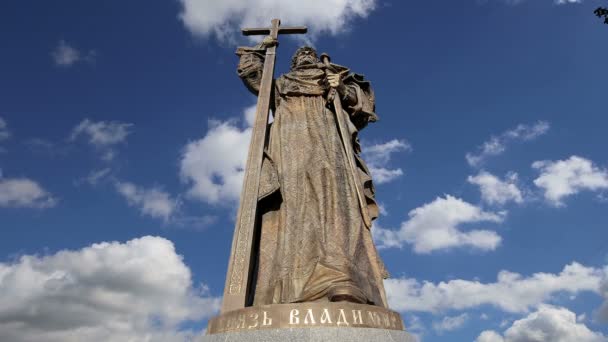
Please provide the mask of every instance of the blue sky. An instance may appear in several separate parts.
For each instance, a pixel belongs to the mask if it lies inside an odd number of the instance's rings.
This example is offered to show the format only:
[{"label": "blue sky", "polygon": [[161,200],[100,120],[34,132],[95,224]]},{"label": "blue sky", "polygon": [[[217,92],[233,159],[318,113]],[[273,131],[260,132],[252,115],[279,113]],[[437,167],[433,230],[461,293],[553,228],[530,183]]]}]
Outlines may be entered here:
[{"label": "blue sky", "polygon": [[[237,35],[242,25],[266,25],[276,15],[287,25],[308,25],[307,42],[373,81],[380,120],[360,133],[368,162],[372,165],[383,213],[373,232],[392,277],[386,284],[392,307],[403,314],[407,328],[423,341],[608,341],[608,317],[608,179],[606,98],[608,27],[592,13],[603,1],[501,0],[412,1],[341,0],[326,4],[322,1],[177,1],[41,2],[8,0],[0,3],[0,161],[0,341],[75,341],[84,340],[185,341],[200,333],[220,304],[254,99],[235,74],[235,46],[253,43]],[[292,53],[304,39],[281,38],[276,73],[286,72]]]}]

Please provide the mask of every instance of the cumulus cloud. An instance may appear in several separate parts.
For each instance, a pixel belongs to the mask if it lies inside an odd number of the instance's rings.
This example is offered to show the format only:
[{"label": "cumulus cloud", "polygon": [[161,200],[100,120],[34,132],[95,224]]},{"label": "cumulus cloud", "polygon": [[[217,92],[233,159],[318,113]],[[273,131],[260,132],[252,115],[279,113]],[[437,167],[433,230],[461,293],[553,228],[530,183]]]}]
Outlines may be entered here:
[{"label": "cumulus cloud", "polygon": [[354,19],[367,17],[376,7],[376,0],[335,0],[330,2],[321,0],[298,1],[294,0],[243,0],[221,1],[189,0],[180,0],[182,7],[179,17],[187,29],[193,34],[200,37],[214,36],[221,40],[232,40],[242,27],[268,27],[272,18],[281,18],[283,25],[306,25],[309,29],[309,36],[313,38],[321,32],[335,35],[347,30]]},{"label": "cumulus cloud", "polygon": [[30,179],[24,178],[2,178],[1,169],[0,171],[0,207],[27,208],[49,208],[55,206],[57,203],[57,199],[55,198],[40,185],[36,182]]},{"label": "cumulus cloud", "polygon": [[566,308],[547,305],[540,305],[538,310],[530,314],[525,318],[515,321],[512,326],[504,332],[504,337],[494,331],[484,331],[476,340],[476,342],[520,342],[541,341],[564,342],[604,342],[608,341],[607,337],[600,333],[591,331],[587,326],[581,323],[577,323],[575,314]]},{"label": "cumulus cloud", "polygon": [[604,271],[605,277],[602,281],[600,287],[600,293],[604,299],[604,301],[602,305],[597,312],[597,315],[600,321],[607,322],[608,322],[608,266]]},{"label": "cumulus cloud", "polygon": [[453,331],[458,329],[464,325],[468,321],[469,317],[468,314],[464,313],[456,316],[450,316],[444,317],[441,321],[433,323],[433,328],[440,334],[444,332]]},{"label": "cumulus cloud", "polygon": [[488,330],[486,330],[481,333],[475,341],[476,342],[504,342],[504,340],[502,336],[498,333],[494,331]]},{"label": "cumulus cloud", "polygon": [[159,341],[189,341],[197,332],[180,328],[188,321],[198,321],[213,315],[219,307],[219,299],[207,295],[204,284],[199,287],[193,286],[191,272],[177,253],[171,241],[158,237],[147,236],[124,243],[114,242],[97,243],[79,250],[64,250],[48,256],[25,255],[13,263],[0,263],[0,340],[16,342],[46,341],[51,342],[102,341]]},{"label": "cumulus cloud", "polygon": [[427,281],[421,283],[417,279],[405,278],[387,279],[385,285],[391,308],[401,311],[420,311],[437,313],[449,310],[462,310],[487,305],[493,306],[506,312],[515,313],[525,313],[550,299],[555,295],[563,292],[574,294],[584,291],[598,293],[604,272],[600,269],[589,267],[574,262],[565,266],[559,274],[545,273],[536,273],[527,277],[520,274],[504,270],[498,273],[496,282],[490,283],[483,283],[479,281],[457,279],[435,284]]},{"label": "cumulus cloud", "polygon": [[94,50],[90,50],[84,54],[76,48],[70,45],[64,40],[60,40],[57,45],[51,53],[51,58],[52,56],[54,62],[57,66],[66,67],[72,66],[76,63],[84,61],[88,62],[92,62],[95,60],[96,54]]},{"label": "cumulus cloud", "polygon": [[527,141],[532,140],[548,132],[550,125],[544,121],[540,121],[533,125],[520,124],[515,128],[504,132],[497,136],[493,136],[479,147],[475,153],[471,152],[466,154],[466,160],[470,166],[477,167],[483,164],[488,157],[500,155],[505,151],[510,143],[517,141]]},{"label": "cumulus cloud", "polygon": [[509,173],[504,180],[502,180],[488,172],[484,171],[480,171],[476,176],[468,176],[468,182],[479,186],[481,192],[482,200],[487,203],[493,205],[503,205],[510,201],[521,203],[523,202],[523,196],[521,191],[517,185],[517,181],[518,177],[517,173]]},{"label": "cumulus cloud", "polygon": [[504,218],[504,213],[485,212],[480,208],[453,196],[447,195],[443,198],[439,197],[433,201],[415,209],[409,212],[409,219],[402,223],[400,230],[392,230],[380,228],[375,228],[374,237],[380,248],[401,247],[406,243],[412,244],[415,253],[429,253],[434,251],[462,247],[469,247],[481,250],[495,250],[499,245],[502,239],[496,232],[487,230],[478,230],[462,231],[460,225],[471,223],[486,222],[502,222]]},{"label": "cumulus cloud", "polygon": [[403,175],[403,172],[401,168],[389,169],[388,165],[391,159],[393,153],[411,151],[412,149],[411,145],[404,140],[393,139],[387,142],[364,147],[363,148],[363,156],[371,172],[375,183],[380,184],[387,183]]},{"label": "cumulus cloud", "polygon": [[121,182],[119,181],[115,183],[116,189],[127,201],[129,205],[136,207],[139,209],[142,215],[163,219],[166,223],[179,208],[179,202],[177,199],[173,199],[170,194],[157,187],[146,189],[129,182]]},{"label": "cumulus cloud", "polygon": [[93,121],[87,118],[82,121],[73,129],[69,138],[70,141],[74,141],[81,136],[85,136],[90,144],[102,152],[101,158],[106,161],[110,161],[115,157],[116,153],[113,147],[118,144],[125,142],[129,134],[131,133],[130,128],[133,124],[114,121]]},{"label": "cumulus cloud", "polygon": [[608,189],[608,170],[597,167],[590,160],[576,156],[572,156],[568,159],[555,161],[537,161],[532,164],[533,168],[537,169],[540,173],[539,177],[534,180],[534,184],[543,190],[545,199],[549,202],[556,206],[563,206],[562,198],[576,194],[584,190],[597,191],[597,190]]},{"label": "cumulus cloud", "polygon": [[244,110],[245,122],[249,125],[244,128],[240,128],[237,120],[230,120],[225,122],[215,121],[209,121],[209,130],[203,138],[189,143],[183,148],[180,164],[180,175],[182,180],[190,186],[188,193],[191,197],[213,204],[226,202],[235,203],[239,198],[243,180],[246,161],[249,145],[251,138],[252,111],[255,112],[255,105]]}]

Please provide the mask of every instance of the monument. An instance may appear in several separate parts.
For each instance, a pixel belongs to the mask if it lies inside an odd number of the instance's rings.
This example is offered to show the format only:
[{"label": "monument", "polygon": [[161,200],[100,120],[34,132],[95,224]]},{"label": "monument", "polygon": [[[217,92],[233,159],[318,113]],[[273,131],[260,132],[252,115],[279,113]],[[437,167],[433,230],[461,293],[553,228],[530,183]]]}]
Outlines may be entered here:
[{"label": "monument", "polygon": [[[258,101],[228,269],[221,313],[210,320],[204,341],[258,341],[281,340],[304,341],[413,341],[406,332],[400,315],[388,308],[383,282],[388,274],[372,240],[372,220],[379,216],[371,175],[360,154],[361,150],[357,135],[368,123],[376,121],[374,93],[369,82],[361,75],[352,72],[346,67],[332,63],[326,53],[319,56],[312,47],[300,47],[293,56],[290,72],[273,79],[278,35],[305,33],[306,27],[281,27],[279,19],[273,19],[271,28],[243,29],[244,35],[267,35],[258,46],[238,48],[239,63],[237,72],[247,88],[258,97]],[[269,114],[272,109],[274,120],[269,124]]]}]

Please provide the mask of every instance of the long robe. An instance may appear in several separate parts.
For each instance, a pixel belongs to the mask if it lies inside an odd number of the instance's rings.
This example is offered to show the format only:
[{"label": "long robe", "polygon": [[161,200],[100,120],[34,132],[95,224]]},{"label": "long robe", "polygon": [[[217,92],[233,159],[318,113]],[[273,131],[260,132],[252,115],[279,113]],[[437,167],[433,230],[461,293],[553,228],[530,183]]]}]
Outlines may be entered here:
[{"label": "long robe", "polygon": [[[330,300],[332,292],[346,289],[362,302],[387,307],[383,280],[387,275],[362,216],[362,210],[368,211],[370,217],[376,218],[378,214],[373,185],[367,168],[359,155],[360,149],[357,139],[357,132],[368,123],[376,120],[373,90],[361,75],[352,74],[344,79],[347,90],[342,100],[345,111],[340,113],[348,124],[347,144],[355,153],[356,173],[351,172],[338,129],[333,108],[328,105],[324,65],[317,64],[294,69],[275,80],[274,95],[274,120],[271,125],[263,163],[260,190],[260,226],[255,261],[253,305],[318,301]],[[241,48],[236,52],[240,57],[238,73],[246,85],[254,94],[258,93],[264,58],[263,51],[255,48]],[[358,201],[355,182],[359,182],[364,190],[366,206],[362,209]],[[331,71],[344,73],[348,69],[332,64]]]}]

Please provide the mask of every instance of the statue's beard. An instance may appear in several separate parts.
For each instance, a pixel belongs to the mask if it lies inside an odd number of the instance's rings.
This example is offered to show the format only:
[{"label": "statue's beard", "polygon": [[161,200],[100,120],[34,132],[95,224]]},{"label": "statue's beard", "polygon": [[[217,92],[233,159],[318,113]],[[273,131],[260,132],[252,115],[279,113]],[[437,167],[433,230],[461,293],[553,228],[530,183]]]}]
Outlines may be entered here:
[{"label": "statue's beard", "polygon": [[304,55],[306,56],[299,57],[296,64],[297,66],[310,65],[316,63],[316,59],[314,56]]}]

